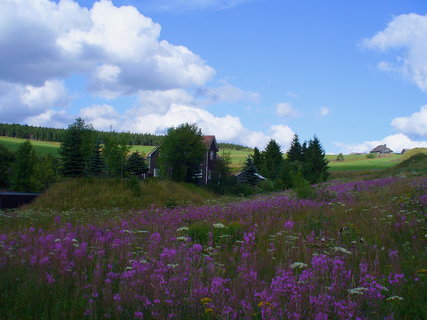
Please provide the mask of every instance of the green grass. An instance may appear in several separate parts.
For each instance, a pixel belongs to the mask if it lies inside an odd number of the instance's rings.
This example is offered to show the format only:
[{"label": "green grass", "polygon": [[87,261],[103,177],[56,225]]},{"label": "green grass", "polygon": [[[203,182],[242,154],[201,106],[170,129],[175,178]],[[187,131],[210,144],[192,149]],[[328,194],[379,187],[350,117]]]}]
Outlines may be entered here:
[{"label": "green grass", "polygon": [[[56,157],[60,155],[58,152],[60,143],[56,142],[40,141],[34,140],[30,140],[31,143],[37,154],[48,154],[52,155]],[[3,145],[11,151],[15,153],[18,149],[20,144],[26,141],[26,139],[15,138],[11,137],[0,136],[0,144]]]},{"label": "green grass", "polygon": [[4,216],[0,215],[0,229],[14,227],[19,223],[22,227],[35,222],[40,227],[45,227],[47,222],[59,213],[69,222],[102,222],[113,217],[122,217],[133,211],[154,207],[170,207],[205,204],[210,201],[216,201],[217,196],[209,191],[192,184],[174,182],[155,179],[149,179],[144,181],[101,178],[79,178],[77,179],[70,179],[54,184],[31,204],[21,207],[19,217]]},{"label": "green grass", "polygon": [[382,155],[372,159],[367,159],[365,155],[353,155],[345,156],[345,161],[335,161],[336,156],[328,156],[330,161],[329,165],[331,171],[351,171],[382,170],[390,168],[398,164],[400,159],[401,155],[395,154],[389,155]]}]

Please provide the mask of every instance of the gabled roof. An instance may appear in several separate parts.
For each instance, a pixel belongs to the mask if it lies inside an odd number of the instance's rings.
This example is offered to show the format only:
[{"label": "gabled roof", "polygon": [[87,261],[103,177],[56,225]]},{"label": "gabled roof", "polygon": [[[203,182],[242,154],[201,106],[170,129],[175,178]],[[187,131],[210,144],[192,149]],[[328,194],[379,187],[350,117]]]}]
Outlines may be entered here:
[{"label": "gabled roof", "polygon": [[149,152],[146,157],[149,158],[147,157],[151,157],[152,154],[158,150],[159,146],[157,146]]},{"label": "gabled roof", "polygon": [[393,151],[385,146],[387,145],[385,144],[381,145],[379,145],[370,151],[372,153],[377,153],[375,152],[384,153],[392,153]]},{"label": "gabled roof", "polygon": [[211,145],[214,143],[215,150],[218,151],[219,151],[219,149],[217,145],[216,140],[214,135],[205,135],[207,136],[202,136],[202,140],[204,144],[207,149],[210,149]]}]

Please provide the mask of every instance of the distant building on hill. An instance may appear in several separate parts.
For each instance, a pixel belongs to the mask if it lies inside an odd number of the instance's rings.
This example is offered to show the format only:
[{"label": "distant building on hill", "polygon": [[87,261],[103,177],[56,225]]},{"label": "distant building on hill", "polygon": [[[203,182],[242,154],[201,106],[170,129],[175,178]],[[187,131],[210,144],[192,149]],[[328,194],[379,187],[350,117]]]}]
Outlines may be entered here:
[{"label": "distant building on hill", "polygon": [[393,149],[392,151],[391,149],[386,147],[386,144],[382,144],[384,145],[380,145],[371,150],[370,153],[377,154],[389,154],[393,153]]},{"label": "distant building on hill", "polygon": [[[200,178],[203,184],[207,184],[212,178],[212,173],[215,161],[218,157],[217,154],[219,150],[218,145],[216,139],[214,135],[210,135],[208,136],[202,136],[202,141],[206,148],[206,152],[203,160],[200,166]],[[149,170],[147,175],[154,177],[159,177],[159,165],[158,161],[159,155],[159,145],[146,156]]]},{"label": "distant building on hill", "polygon": [[411,150],[412,149],[402,149],[401,154],[405,154],[407,152]]}]

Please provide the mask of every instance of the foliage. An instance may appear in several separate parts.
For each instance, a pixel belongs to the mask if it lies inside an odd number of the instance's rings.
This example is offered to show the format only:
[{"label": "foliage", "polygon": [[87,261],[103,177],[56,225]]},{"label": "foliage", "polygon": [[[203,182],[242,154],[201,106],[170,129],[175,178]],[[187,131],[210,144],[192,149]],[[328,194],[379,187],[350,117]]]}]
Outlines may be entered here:
[{"label": "foliage", "polygon": [[258,183],[260,179],[257,175],[258,174],[258,170],[255,165],[253,159],[251,155],[249,155],[246,160],[243,168],[239,178],[242,183],[245,183],[253,186],[257,184]]},{"label": "foliage", "polygon": [[374,153],[370,153],[366,154],[366,156],[367,159],[372,159],[376,158],[376,154]]},{"label": "foliage", "polygon": [[257,168],[260,169],[264,167],[264,152],[260,152],[260,150],[256,147],[254,148],[253,159],[254,163]]},{"label": "foliage", "polygon": [[55,182],[59,181],[59,164],[58,159],[48,154],[49,155],[43,155],[37,158],[34,167],[33,173],[31,177],[31,183],[33,188],[32,191],[41,192],[45,190]]},{"label": "foliage", "polygon": [[106,140],[103,150],[103,156],[105,160],[106,168],[107,173],[108,177],[119,177],[124,178],[125,166],[126,158],[130,148],[126,143],[126,139],[120,139],[114,136],[112,136]]},{"label": "foliage", "polygon": [[427,148],[414,148],[405,152],[400,159],[403,161],[410,158],[411,157],[416,154],[421,153],[427,154]]},{"label": "foliage", "polygon": [[14,154],[7,149],[7,148],[2,145],[0,145],[0,188],[3,188],[9,186],[10,181],[11,167],[15,159],[15,158]]},{"label": "foliage", "polygon": [[69,126],[64,135],[64,141],[61,143],[59,152],[62,164],[62,174],[67,177],[80,177],[84,175],[88,159],[92,151],[93,141],[94,136],[93,128],[85,123],[83,119],[77,118],[75,122]]},{"label": "foliage", "polygon": [[262,166],[260,170],[260,173],[267,178],[273,180],[277,179],[281,170],[283,163],[283,156],[279,145],[276,141],[272,139],[268,143],[264,152],[263,153],[263,157]]},{"label": "foliage", "polygon": [[237,144],[229,143],[218,143],[219,150],[220,149],[229,149],[242,151],[252,151],[252,149],[246,146],[241,145]]},{"label": "foliage", "polygon": [[[14,137],[32,140],[63,142],[66,134],[66,129],[61,129],[23,125],[17,124],[6,124],[0,123],[0,136]],[[114,137],[120,139],[125,138],[128,145],[139,145],[156,146],[160,144],[163,137],[150,134],[144,134],[124,132],[117,132],[111,131],[107,132],[101,131],[95,131],[95,135],[103,142],[110,138]]]},{"label": "foliage", "polygon": [[341,153],[340,152],[336,158],[336,161],[344,161],[345,159],[343,154]]},{"label": "foliage", "polygon": [[303,148],[299,140],[299,138],[297,134],[295,134],[290,147],[286,154],[287,156],[286,158],[291,162],[302,162],[304,157]]},{"label": "foliage", "polygon": [[148,172],[148,167],[143,156],[138,152],[134,152],[127,158],[125,166],[125,171],[129,174],[133,176],[140,176]]},{"label": "foliage", "polygon": [[195,182],[199,179],[197,177],[200,171],[200,165],[204,158],[205,152],[205,147],[202,141],[202,135],[201,131],[197,126],[186,123],[175,128],[173,127],[168,130],[159,149],[159,159],[160,169],[163,175],[169,177],[173,180],[179,182],[183,181],[188,182]]},{"label": "foliage", "polygon": [[88,160],[87,171],[87,175],[90,176],[100,176],[104,173],[105,167],[105,162],[102,156],[101,151],[101,146],[98,140],[96,142],[93,146],[93,148],[90,156]]},{"label": "foliage", "polygon": [[11,187],[12,190],[22,192],[31,192],[34,188],[32,182],[32,178],[34,171],[34,166],[36,162],[36,156],[31,144],[28,140],[21,144],[16,154],[16,159],[12,166]]},{"label": "foliage", "polygon": [[329,175],[328,170],[328,161],[325,156],[325,153],[322,146],[321,146],[320,142],[315,135],[314,138],[309,141],[307,149],[304,153],[303,164],[303,176],[308,182],[312,184],[326,181]]}]

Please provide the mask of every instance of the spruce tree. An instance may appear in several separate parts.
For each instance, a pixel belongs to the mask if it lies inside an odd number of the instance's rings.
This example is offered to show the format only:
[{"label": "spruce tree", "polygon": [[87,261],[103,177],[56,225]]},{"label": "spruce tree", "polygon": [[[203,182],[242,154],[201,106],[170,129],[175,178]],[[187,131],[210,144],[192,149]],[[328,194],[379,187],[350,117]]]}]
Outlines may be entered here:
[{"label": "spruce tree", "polygon": [[326,159],[324,150],[320,143],[319,139],[315,135],[314,138],[309,141],[304,157],[303,176],[307,180],[312,184],[321,182],[326,181],[329,175],[328,170],[328,165],[329,161]]},{"label": "spruce tree", "polygon": [[99,141],[97,141],[94,146],[90,157],[88,161],[87,172],[88,176],[100,176],[104,173],[105,167],[105,163],[102,157],[101,152],[101,147]]},{"label": "spruce tree", "polygon": [[64,135],[64,139],[60,147],[59,152],[61,158],[63,175],[69,177],[79,177],[84,175],[87,162],[92,149],[93,128],[85,123],[83,119],[77,118],[75,123],[69,126]]},{"label": "spruce tree", "polygon": [[260,151],[256,146],[254,149],[253,160],[256,167],[258,168],[259,172],[263,172],[264,153]]},{"label": "spruce tree", "polygon": [[148,167],[143,156],[140,155],[139,152],[133,152],[126,161],[125,170],[128,174],[135,176],[140,176],[148,172]]},{"label": "spruce tree", "polygon": [[303,161],[303,148],[299,140],[299,138],[297,134],[295,134],[290,147],[287,153],[287,159],[292,162],[298,161],[301,162]]},{"label": "spruce tree", "polygon": [[263,158],[264,170],[260,172],[271,180],[275,180],[279,177],[281,169],[283,165],[283,156],[279,144],[273,139],[269,141],[269,142],[263,154]]},{"label": "spruce tree", "polygon": [[251,155],[249,155],[246,159],[244,167],[241,173],[241,178],[240,178],[243,183],[246,183],[251,185],[255,185],[259,182],[259,178],[257,175],[258,171],[257,168],[254,163],[253,159]]},{"label": "spruce tree", "polygon": [[9,186],[10,181],[11,169],[15,159],[15,155],[2,145],[0,145],[0,188],[7,187]]},{"label": "spruce tree", "polygon": [[29,140],[21,143],[16,153],[16,159],[12,167],[11,186],[12,190],[22,192],[29,192],[34,190],[32,182],[32,178],[34,171],[34,166],[36,162],[36,157],[35,152]]}]

